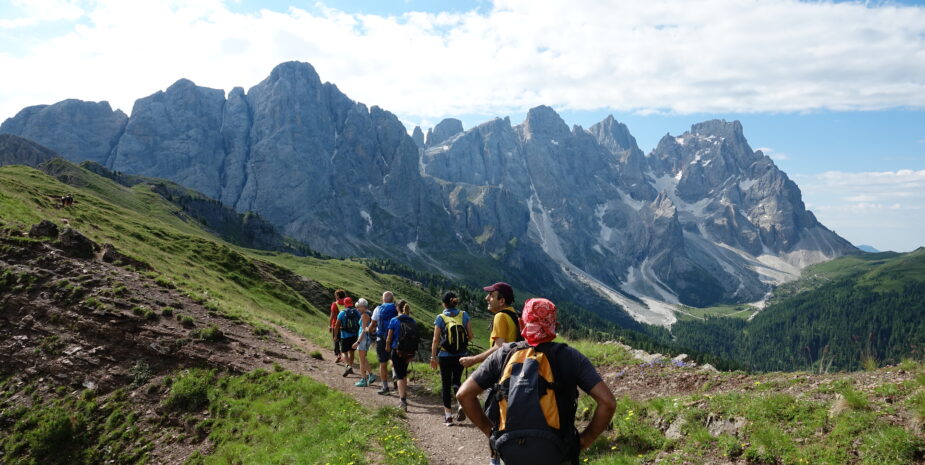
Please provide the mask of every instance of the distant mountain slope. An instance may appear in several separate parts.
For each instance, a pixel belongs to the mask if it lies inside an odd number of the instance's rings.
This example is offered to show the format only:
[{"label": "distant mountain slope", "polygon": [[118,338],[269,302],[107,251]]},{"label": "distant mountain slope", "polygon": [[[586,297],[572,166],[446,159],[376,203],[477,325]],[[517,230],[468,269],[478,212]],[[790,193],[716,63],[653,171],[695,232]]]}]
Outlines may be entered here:
[{"label": "distant mountain slope", "polygon": [[797,277],[801,268],[857,250],[818,222],[804,206],[799,189],[765,154],[751,150],[739,122],[707,121],[676,137],[666,135],[652,153],[644,156],[626,126],[609,117],[588,129],[568,126],[549,106],[531,109],[522,125],[500,118],[466,130],[458,120],[445,119],[426,134],[417,127],[412,138],[392,113],[352,101],[330,83],[323,83],[310,64],[293,62],[278,65],[265,80],[246,91],[237,87],[228,94],[181,79],[163,91],[138,100],[129,119],[105,105],[71,101],[25,109],[1,125],[0,131],[26,136],[58,150],[71,161],[94,160],[113,171],[169,179],[218,200],[240,212],[255,211],[286,234],[332,256],[384,257],[476,284],[504,279],[531,293],[572,300],[628,327],[636,320],[665,326],[674,322],[674,304],[701,305],[758,301],[775,285]]},{"label": "distant mountain slope", "polygon": [[894,364],[905,358],[920,357],[925,347],[925,247],[906,254],[888,253],[852,255],[807,268],[801,279],[787,284],[776,290],[769,306],[748,322],[730,318],[679,322],[671,329],[678,344],[738,362],[753,370],[788,370],[830,368],[836,370],[857,369],[866,364]]},{"label": "distant mountain slope", "polygon": [[58,156],[55,152],[33,141],[9,134],[0,134],[0,166],[15,165],[37,166],[40,164]]}]

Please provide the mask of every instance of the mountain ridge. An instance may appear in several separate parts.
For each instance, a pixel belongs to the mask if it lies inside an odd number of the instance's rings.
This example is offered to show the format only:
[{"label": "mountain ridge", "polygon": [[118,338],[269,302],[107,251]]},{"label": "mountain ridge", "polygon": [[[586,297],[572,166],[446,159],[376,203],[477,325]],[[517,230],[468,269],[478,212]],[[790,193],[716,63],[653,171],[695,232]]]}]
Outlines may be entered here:
[{"label": "mountain ridge", "polygon": [[[704,305],[762,300],[772,285],[796,277],[801,267],[857,250],[818,222],[801,201],[799,188],[764,155],[749,148],[740,123],[714,120],[697,124],[679,137],[666,136],[649,155],[642,154],[628,128],[611,116],[587,129],[568,126],[550,106],[532,108],[521,125],[500,117],[464,131],[460,121],[447,118],[424,135],[419,127],[412,136],[393,113],[350,100],[306,63],[286,62],[246,92],[238,86],[227,94],[181,79],[163,91],[138,100],[119,133],[120,115],[99,104],[28,107],[0,126],[0,132],[27,134],[72,160],[89,156],[69,142],[89,130],[56,112],[85,107],[94,124],[120,134],[111,147],[94,155],[107,169],[168,179],[211,196],[241,212],[256,211],[287,235],[305,242],[320,252],[336,256],[378,256],[462,278],[471,283],[506,279],[519,287],[555,297],[573,296],[611,319],[628,323],[620,309],[642,322],[671,325],[674,304]],[[55,120],[55,129],[41,130]]]}]

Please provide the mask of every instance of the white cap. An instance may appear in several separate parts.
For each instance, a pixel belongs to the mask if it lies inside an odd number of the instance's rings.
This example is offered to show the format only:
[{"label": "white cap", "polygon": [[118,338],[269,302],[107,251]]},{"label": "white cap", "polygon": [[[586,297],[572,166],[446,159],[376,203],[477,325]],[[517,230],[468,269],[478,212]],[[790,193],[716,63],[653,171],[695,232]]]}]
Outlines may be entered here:
[{"label": "white cap", "polygon": [[367,307],[368,309],[368,301],[364,298],[359,298],[355,305],[357,307]]}]

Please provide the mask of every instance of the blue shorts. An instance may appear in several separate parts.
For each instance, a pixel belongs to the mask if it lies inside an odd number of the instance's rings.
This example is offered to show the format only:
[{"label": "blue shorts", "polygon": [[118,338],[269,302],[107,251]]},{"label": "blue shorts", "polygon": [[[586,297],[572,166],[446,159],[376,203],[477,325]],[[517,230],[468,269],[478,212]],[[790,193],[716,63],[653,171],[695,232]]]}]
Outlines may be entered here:
[{"label": "blue shorts", "polygon": [[365,333],[361,333],[361,334],[357,350],[362,351],[367,351],[373,346],[374,342],[371,337],[370,337]]}]

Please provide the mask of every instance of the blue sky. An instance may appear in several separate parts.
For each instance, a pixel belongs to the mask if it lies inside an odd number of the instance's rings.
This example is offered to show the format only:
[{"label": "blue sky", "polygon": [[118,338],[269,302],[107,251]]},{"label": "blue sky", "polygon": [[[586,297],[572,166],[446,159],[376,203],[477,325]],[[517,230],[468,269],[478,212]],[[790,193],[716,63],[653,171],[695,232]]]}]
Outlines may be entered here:
[{"label": "blue sky", "polygon": [[628,126],[646,153],[667,133],[680,134],[694,123],[713,118],[741,120],[752,148],[763,148],[802,189],[805,201],[823,223],[854,243],[906,252],[924,244],[920,230],[925,229],[925,7],[922,2],[801,2],[793,0],[612,1],[578,0],[566,2],[531,0],[459,1],[333,1],[315,2],[188,0],[129,2],[114,0],[10,0],[0,2],[0,69],[17,71],[0,76],[0,120],[12,116],[22,107],[68,99],[105,100],[129,113],[134,100],[163,89],[182,76],[204,86],[224,89],[257,84],[279,61],[310,61],[321,75],[354,99],[392,111],[408,125],[432,126],[445,117],[459,117],[467,128],[496,116],[509,116],[517,124],[530,107],[546,103],[559,111],[567,123],[589,126],[611,114]]}]

